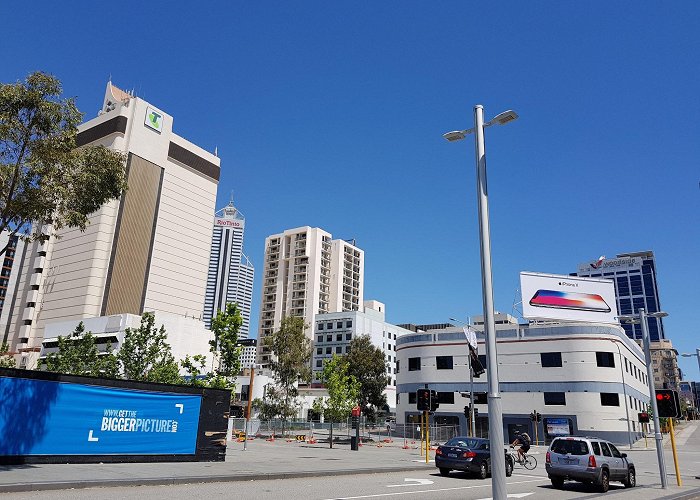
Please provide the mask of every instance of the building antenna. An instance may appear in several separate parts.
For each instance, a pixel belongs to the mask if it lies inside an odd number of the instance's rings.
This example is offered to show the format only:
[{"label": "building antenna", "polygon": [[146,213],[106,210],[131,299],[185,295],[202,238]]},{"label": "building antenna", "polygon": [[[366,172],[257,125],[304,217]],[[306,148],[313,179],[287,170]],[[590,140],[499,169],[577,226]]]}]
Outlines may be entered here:
[{"label": "building antenna", "polygon": [[215,146],[214,154],[217,158],[218,156],[218,146]]}]

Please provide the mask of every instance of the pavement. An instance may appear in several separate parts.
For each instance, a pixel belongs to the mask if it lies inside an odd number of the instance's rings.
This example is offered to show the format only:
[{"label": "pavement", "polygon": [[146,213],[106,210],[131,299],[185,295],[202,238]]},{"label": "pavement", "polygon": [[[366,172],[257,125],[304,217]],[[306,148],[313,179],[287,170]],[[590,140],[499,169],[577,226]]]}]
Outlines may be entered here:
[{"label": "pavement", "polygon": [[[101,487],[171,485],[283,479],[400,472],[414,472],[435,473],[434,462],[426,463],[420,452],[419,443],[410,440],[396,439],[387,443],[366,442],[358,451],[351,451],[348,443],[338,443],[331,450],[326,441],[314,444],[278,439],[272,442],[261,439],[251,439],[247,444],[247,452],[240,442],[230,441],[225,462],[133,463],[64,464],[31,464],[12,466],[0,466],[0,493]],[[647,452],[655,450],[653,437],[646,448],[643,438],[635,444],[632,452],[621,446],[620,451],[631,453],[634,460],[656,460]],[[699,425],[695,423],[677,429],[676,445],[682,448]],[[538,470],[544,475],[544,458],[547,448],[543,446],[533,446],[530,451],[538,460]],[[667,458],[668,473],[673,475],[673,462]],[[648,474],[651,481],[654,476],[654,467],[650,465]],[[666,454],[670,454],[670,445],[667,445]],[[673,483],[673,476],[669,475],[669,483]]]}]

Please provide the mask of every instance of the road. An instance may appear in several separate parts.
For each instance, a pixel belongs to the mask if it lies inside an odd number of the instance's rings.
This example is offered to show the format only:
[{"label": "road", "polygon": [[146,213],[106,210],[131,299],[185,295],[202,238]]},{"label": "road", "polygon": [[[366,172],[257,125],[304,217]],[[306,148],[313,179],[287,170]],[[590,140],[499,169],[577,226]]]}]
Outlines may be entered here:
[{"label": "road", "polygon": [[[171,500],[175,498],[253,498],[257,500],[278,499],[320,500],[341,499],[353,500],[368,499],[394,499],[409,500],[454,499],[485,500],[491,497],[491,481],[475,479],[454,471],[449,477],[442,477],[433,469],[410,472],[316,477],[297,479],[152,486],[100,488],[5,494],[0,494],[0,499],[30,499],[75,500],[128,499]],[[666,452],[669,490],[665,491],[660,488],[655,450],[628,450],[621,448],[635,463],[638,474],[638,487],[627,489],[616,483],[612,483],[610,492],[604,495],[577,483],[566,483],[564,490],[552,489],[543,465],[544,455],[538,455],[538,467],[530,472],[516,466],[513,476],[507,479],[509,498],[548,499],[598,498],[603,497],[636,499],[655,499],[685,494],[684,498],[700,498],[700,481],[694,477],[700,474],[700,432],[697,425],[691,425],[679,441],[679,461],[684,488],[677,488],[673,459],[669,448]]]}]

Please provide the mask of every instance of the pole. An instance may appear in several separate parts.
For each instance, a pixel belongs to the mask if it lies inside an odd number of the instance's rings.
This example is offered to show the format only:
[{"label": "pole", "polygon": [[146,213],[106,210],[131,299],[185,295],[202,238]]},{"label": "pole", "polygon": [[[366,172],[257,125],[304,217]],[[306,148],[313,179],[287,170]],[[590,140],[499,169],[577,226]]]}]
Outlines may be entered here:
[{"label": "pole", "polygon": [[675,471],[677,480],[677,484],[679,487],[682,486],[682,481],[680,473],[679,468],[677,453],[675,441],[673,421],[673,418],[668,418],[671,442],[674,461]]},{"label": "pole", "polygon": [[248,399],[247,408],[247,412],[245,426],[245,430],[244,451],[247,451],[248,431],[251,412],[252,406],[253,392],[254,370],[254,366],[251,366],[251,369],[249,383]]},{"label": "pole", "polygon": [[655,440],[659,470],[662,488],[667,489],[667,480],[665,462],[663,451],[663,438],[660,429],[660,425],[656,400],[656,396],[654,386],[654,377],[652,369],[652,363],[650,351],[650,343],[647,320],[644,309],[640,307],[639,312],[640,321],[642,329],[645,357],[647,369],[647,378],[649,382],[649,386],[650,398],[653,416],[655,435]]},{"label": "pole", "polygon": [[429,427],[429,415],[427,411],[424,412],[425,416],[426,430],[426,454],[425,456],[426,460],[426,464],[429,464],[430,452]]},{"label": "pole", "polygon": [[470,378],[470,411],[469,409],[470,417],[470,437],[475,437],[475,426],[474,403],[474,396],[473,373],[471,359],[471,346],[468,340],[468,366]]},{"label": "pole", "polygon": [[696,357],[697,355],[699,370],[700,368],[700,348],[696,348]]},{"label": "pole", "polygon": [[499,387],[493,295],[490,236],[484,133],[483,105],[475,105],[474,110],[477,178],[477,187],[481,266],[484,322],[486,341],[488,392],[488,415],[492,470],[492,495],[495,500],[505,500],[507,496],[505,469],[505,454],[500,452],[504,445],[502,410],[502,404]]}]

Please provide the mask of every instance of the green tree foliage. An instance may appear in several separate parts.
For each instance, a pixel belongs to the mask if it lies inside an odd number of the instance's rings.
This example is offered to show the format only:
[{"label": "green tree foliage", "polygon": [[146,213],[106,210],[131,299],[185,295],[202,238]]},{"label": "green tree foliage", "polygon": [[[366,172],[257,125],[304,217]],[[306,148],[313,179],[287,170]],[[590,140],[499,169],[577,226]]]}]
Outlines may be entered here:
[{"label": "green tree foliage", "polygon": [[[52,224],[54,232],[64,227],[85,229],[89,222],[88,217],[105,203],[120,196],[126,186],[125,155],[98,145],[76,148],[77,125],[83,120],[73,98],[61,99],[62,90],[59,79],[37,71],[29,75],[24,83],[0,84],[0,232],[29,234],[34,223],[34,238],[45,237],[41,232],[43,224]],[[0,250],[1,255],[7,250],[6,246]]]},{"label": "green tree foliage", "polygon": [[277,416],[285,420],[294,416],[298,408],[298,403],[296,399],[298,394],[297,386],[299,382],[308,383],[311,378],[310,360],[312,353],[311,341],[307,338],[305,331],[308,327],[301,317],[286,317],[281,322],[279,330],[264,338],[264,344],[270,351],[273,357],[270,367],[276,383],[274,390],[268,387],[266,397],[272,405],[280,410]]},{"label": "green tree foliage", "polygon": [[227,303],[224,311],[218,311],[217,315],[212,319],[211,328],[215,338],[210,343],[211,351],[214,357],[214,366],[218,365],[209,381],[209,386],[218,388],[235,389],[235,382],[234,378],[240,372],[240,359],[242,348],[238,343],[238,333],[243,322],[239,307],[234,303]]},{"label": "green tree foliage", "polygon": [[81,321],[70,335],[58,337],[58,351],[47,355],[45,366],[47,371],[76,375],[83,375],[107,378],[118,378],[118,366],[117,361],[109,345],[105,353],[100,354],[96,344],[96,337],[90,332],[85,332],[84,325]]},{"label": "green tree foliage", "polygon": [[325,409],[324,414],[326,419],[330,420],[331,424],[330,429],[330,447],[332,447],[333,439],[332,435],[333,423],[345,420],[350,414],[351,410],[358,402],[360,391],[360,384],[354,376],[348,374],[348,365],[343,358],[334,355],[332,359],[325,362],[323,367],[322,378],[324,384],[328,392],[329,396],[325,403]]},{"label": "green tree foliage", "polygon": [[140,326],[138,329],[126,328],[124,339],[117,354],[118,359],[124,378],[131,380],[177,384],[182,382],[179,372],[179,367],[172,354],[170,345],[166,342],[167,336],[164,326],[159,328],[155,327],[155,318],[153,313],[143,313]]},{"label": "green tree foliage", "polygon": [[349,346],[349,352],[342,358],[348,365],[348,375],[352,375],[360,384],[360,391],[359,400],[363,413],[371,419],[375,418],[377,410],[383,408],[387,403],[384,391],[390,380],[386,372],[387,368],[384,353],[378,348],[373,345],[368,335],[354,337]]},{"label": "green tree foliage", "polygon": [[206,387],[208,384],[208,380],[200,376],[206,373],[206,356],[199,354],[191,356],[186,355],[185,359],[180,361],[180,364],[186,372],[189,378],[187,385],[198,387]]},{"label": "green tree foliage", "polygon": [[3,342],[0,345],[0,368],[14,368],[16,365],[14,358],[10,352],[9,344],[7,342]]}]

